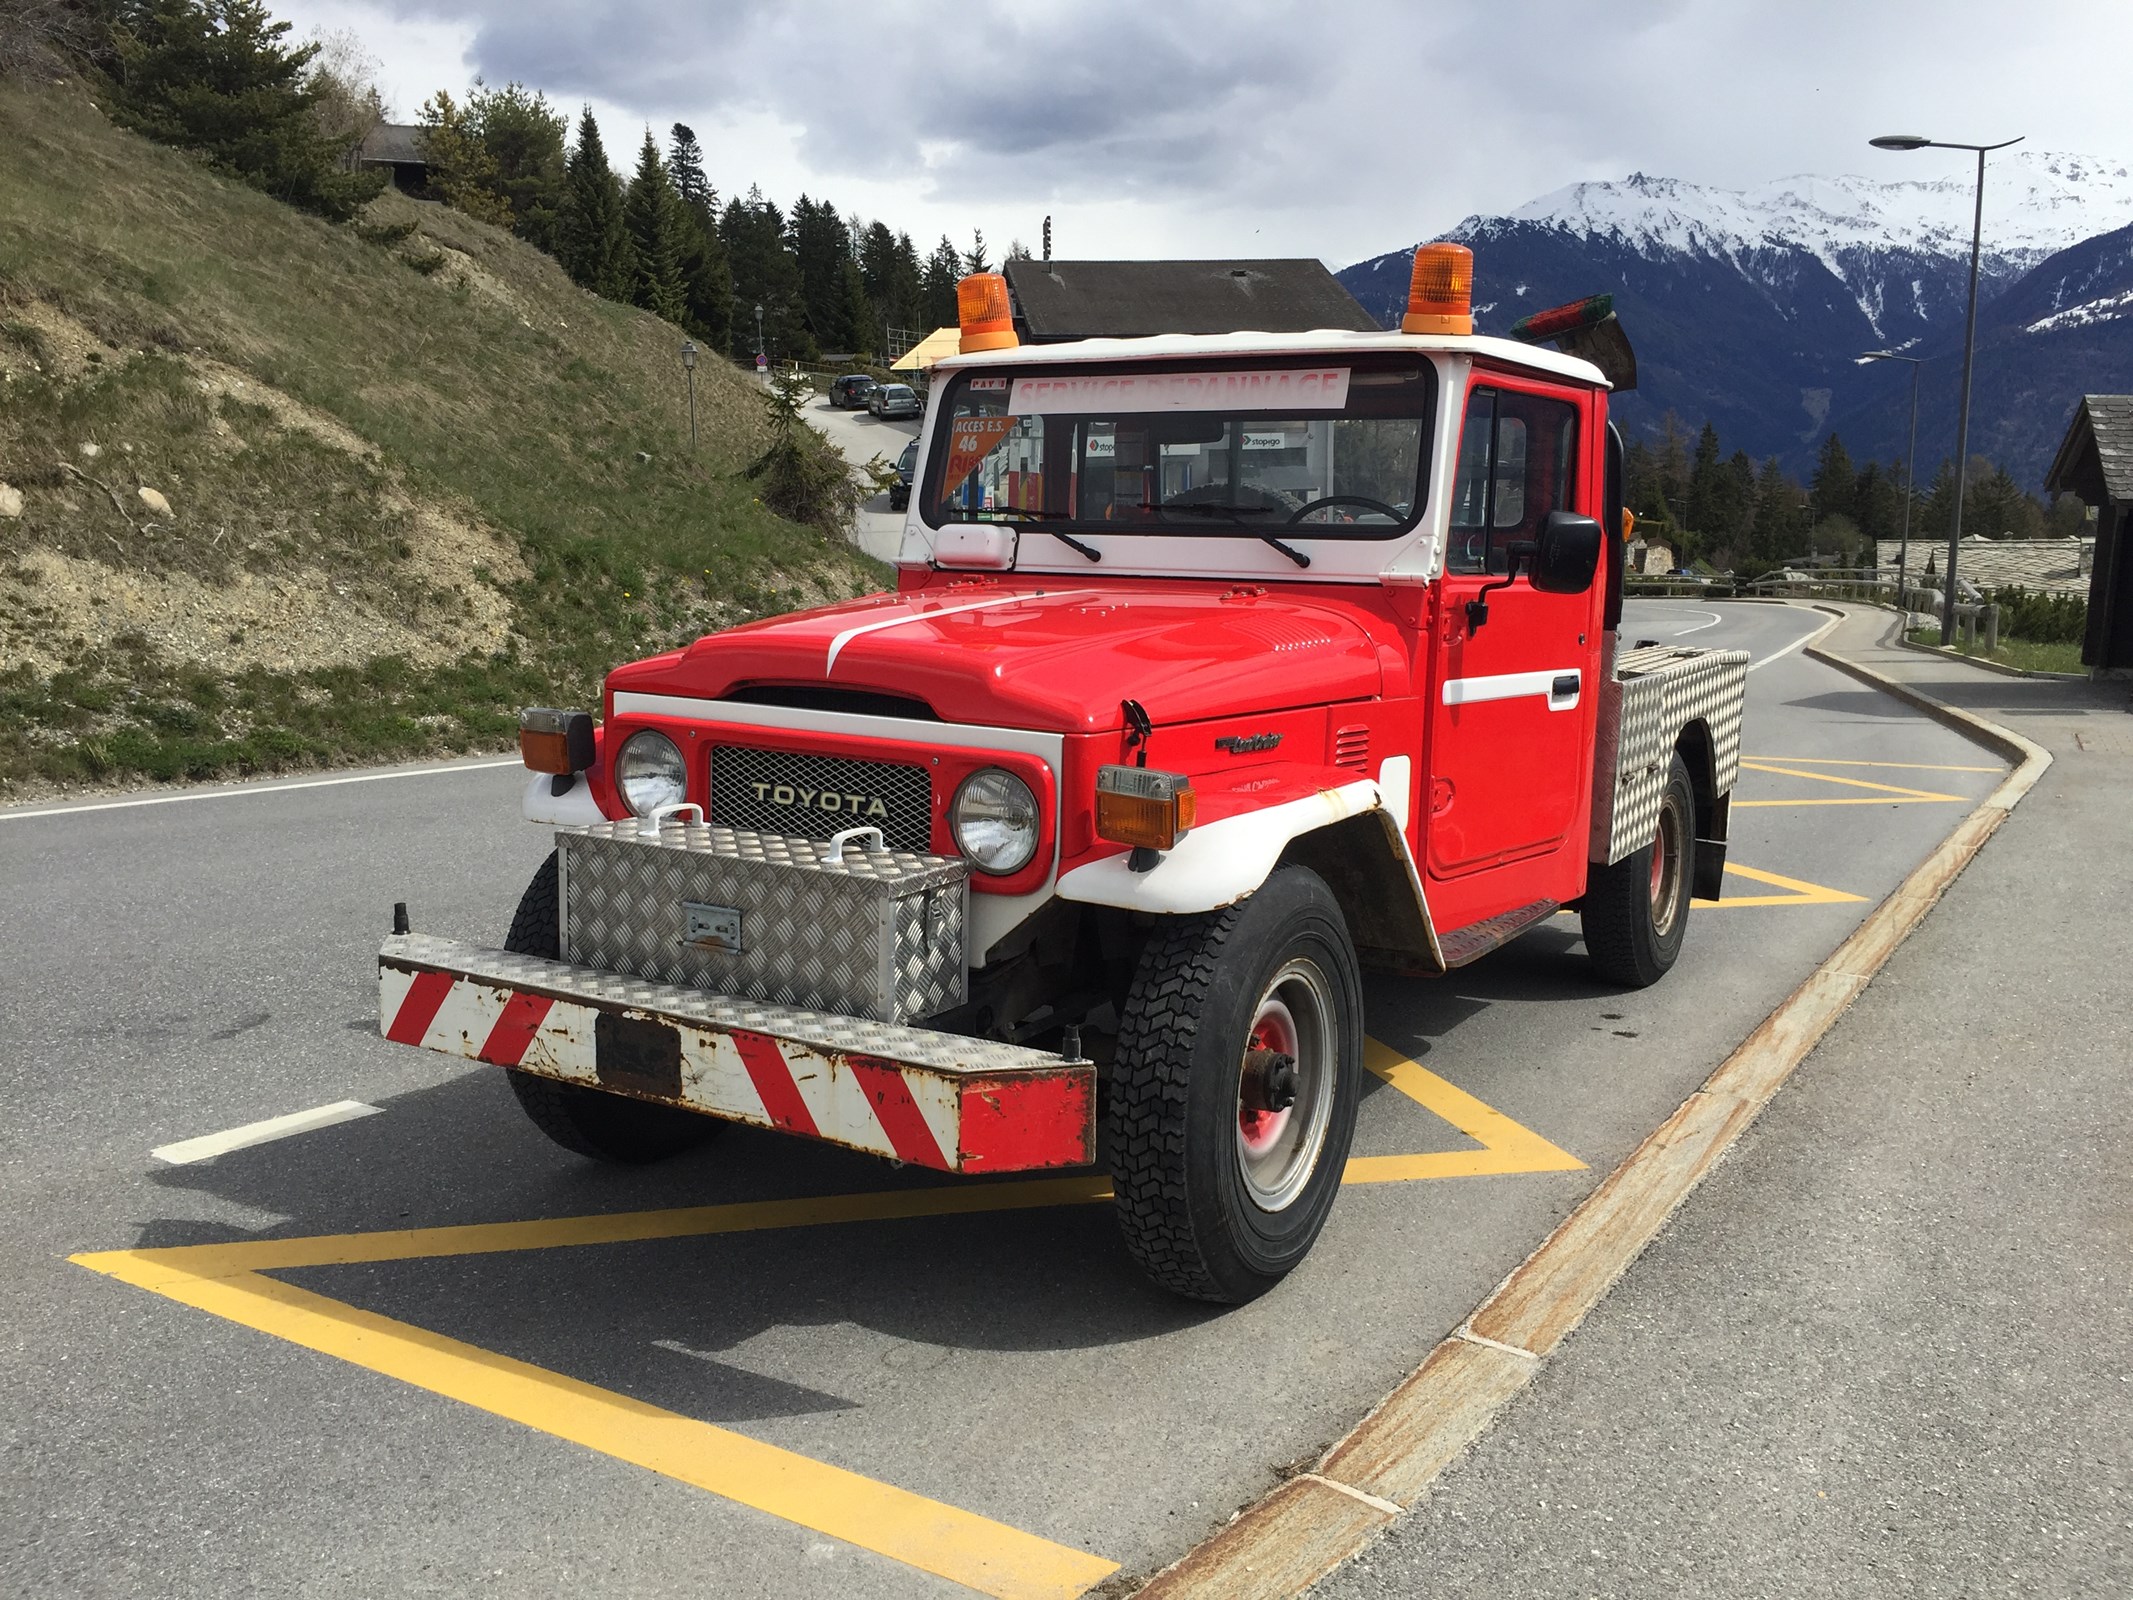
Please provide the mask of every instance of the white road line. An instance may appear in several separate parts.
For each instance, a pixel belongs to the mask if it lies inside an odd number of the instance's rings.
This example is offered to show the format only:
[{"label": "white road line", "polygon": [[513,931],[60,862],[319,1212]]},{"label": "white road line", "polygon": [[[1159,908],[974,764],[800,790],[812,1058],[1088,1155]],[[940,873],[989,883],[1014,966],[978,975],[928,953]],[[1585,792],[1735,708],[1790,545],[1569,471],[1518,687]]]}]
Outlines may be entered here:
[{"label": "white road line", "polygon": [[169,1164],[190,1164],[244,1148],[378,1113],[382,1109],[365,1103],[345,1100],[303,1111],[242,1125],[224,1131],[164,1145],[149,1152],[155,1158]]},{"label": "white road line", "polygon": [[281,793],[313,788],[444,775],[523,765],[517,757],[422,769],[358,774],[327,778],[255,785],[210,791],[157,795],[125,800],[0,812],[0,822],[217,799]]},{"label": "white road line", "polygon": [[1769,655],[1751,662],[1745,669],[1749,673],[1800,650],[1834,626],[1839,619],[1833,619],[1827,623],[1820,625]]},{"label": "white road line", "polygon": [[1723,619],[1718,613],[1709,614],[1709,620],[1675,632],[1671,637],[1681,637],[1719,624]]}]

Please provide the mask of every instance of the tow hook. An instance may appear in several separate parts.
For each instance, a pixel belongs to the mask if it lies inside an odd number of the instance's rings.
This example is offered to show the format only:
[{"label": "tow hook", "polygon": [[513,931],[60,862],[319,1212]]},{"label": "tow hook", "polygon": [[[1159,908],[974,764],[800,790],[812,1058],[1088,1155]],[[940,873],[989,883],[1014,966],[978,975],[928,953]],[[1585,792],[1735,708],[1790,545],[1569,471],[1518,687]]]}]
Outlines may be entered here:
[{"label": "tow hook", "polygon": [[1270,1050],[1254,1050],[1246,1053],[1244,1064],[1244,1099],[1255,1108],[1277,1113],[1294,1106],[1297,1096],[1297,1062],[1294,1056]]}]

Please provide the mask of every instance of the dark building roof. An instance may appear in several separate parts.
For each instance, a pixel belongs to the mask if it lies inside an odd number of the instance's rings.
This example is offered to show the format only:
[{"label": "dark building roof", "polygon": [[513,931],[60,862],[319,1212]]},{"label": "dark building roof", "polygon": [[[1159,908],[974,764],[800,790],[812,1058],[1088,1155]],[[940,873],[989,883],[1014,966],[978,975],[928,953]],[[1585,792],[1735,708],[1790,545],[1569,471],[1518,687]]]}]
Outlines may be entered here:
[{"label": "dark building roof", "polygon": [[2048,492],[2071,492],[2092,505],[2133,503],[2133,395],[2087,395],[2076,412],[2045,479]]},{"label": "dark building roof", "polygon": [[419,140],[423,130],[419,125],[401,125],[381,123],[364,140],[359,151],[359,159],[365,163],[399,165],[427,165],[427,159]]},{"label": "dark building roof", "polygon": [[1016,303],[1018,330],[1032,343],[1084,338],[1244,332],[1291,332],[1325,329],[1376,331],[1380,327],[1318,260],[1074,261],[1015,259],[1003,267]]}]

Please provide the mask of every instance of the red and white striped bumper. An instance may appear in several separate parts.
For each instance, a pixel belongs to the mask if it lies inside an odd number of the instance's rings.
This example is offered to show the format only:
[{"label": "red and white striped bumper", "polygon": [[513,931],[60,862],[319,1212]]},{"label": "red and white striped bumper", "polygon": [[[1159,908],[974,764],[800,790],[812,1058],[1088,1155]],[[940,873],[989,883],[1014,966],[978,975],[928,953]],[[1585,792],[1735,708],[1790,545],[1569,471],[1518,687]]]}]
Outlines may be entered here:
[{"label": "red and white striped bumper", "polygon": [[380,1032],[390,1040],[819,1139],[943,1171],[986,1173],[1086,1165],[1094,1159],[1094,1065],[1018,1046],[917,1028],[762,1004],[422,935],[396,935],[379,952]]}]

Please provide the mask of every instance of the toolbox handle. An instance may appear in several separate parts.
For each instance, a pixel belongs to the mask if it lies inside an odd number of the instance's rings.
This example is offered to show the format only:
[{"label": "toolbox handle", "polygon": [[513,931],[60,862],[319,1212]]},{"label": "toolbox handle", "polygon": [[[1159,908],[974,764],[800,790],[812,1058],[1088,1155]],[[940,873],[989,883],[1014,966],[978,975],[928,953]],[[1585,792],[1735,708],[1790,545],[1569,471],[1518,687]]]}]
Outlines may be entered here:
[{"label": "toolbox handle", "polygon": [[656,807],[639,821],[639,832],[648,832],[656,836],[665,821],[684,812],[694,812],[694,822],[701,824],[705,821],[705,813],[702,805],[692,802],[678,802]]},{"label": "toolbox handle", "polygon": [[825,865],[840,865],[844,863],[846,844],[872,834],[873,842],[871,849],[886,850],[885,836],[879,826],[867,825],[844,830],[833,834],[829,842],[829,850],[824,859]]}]

